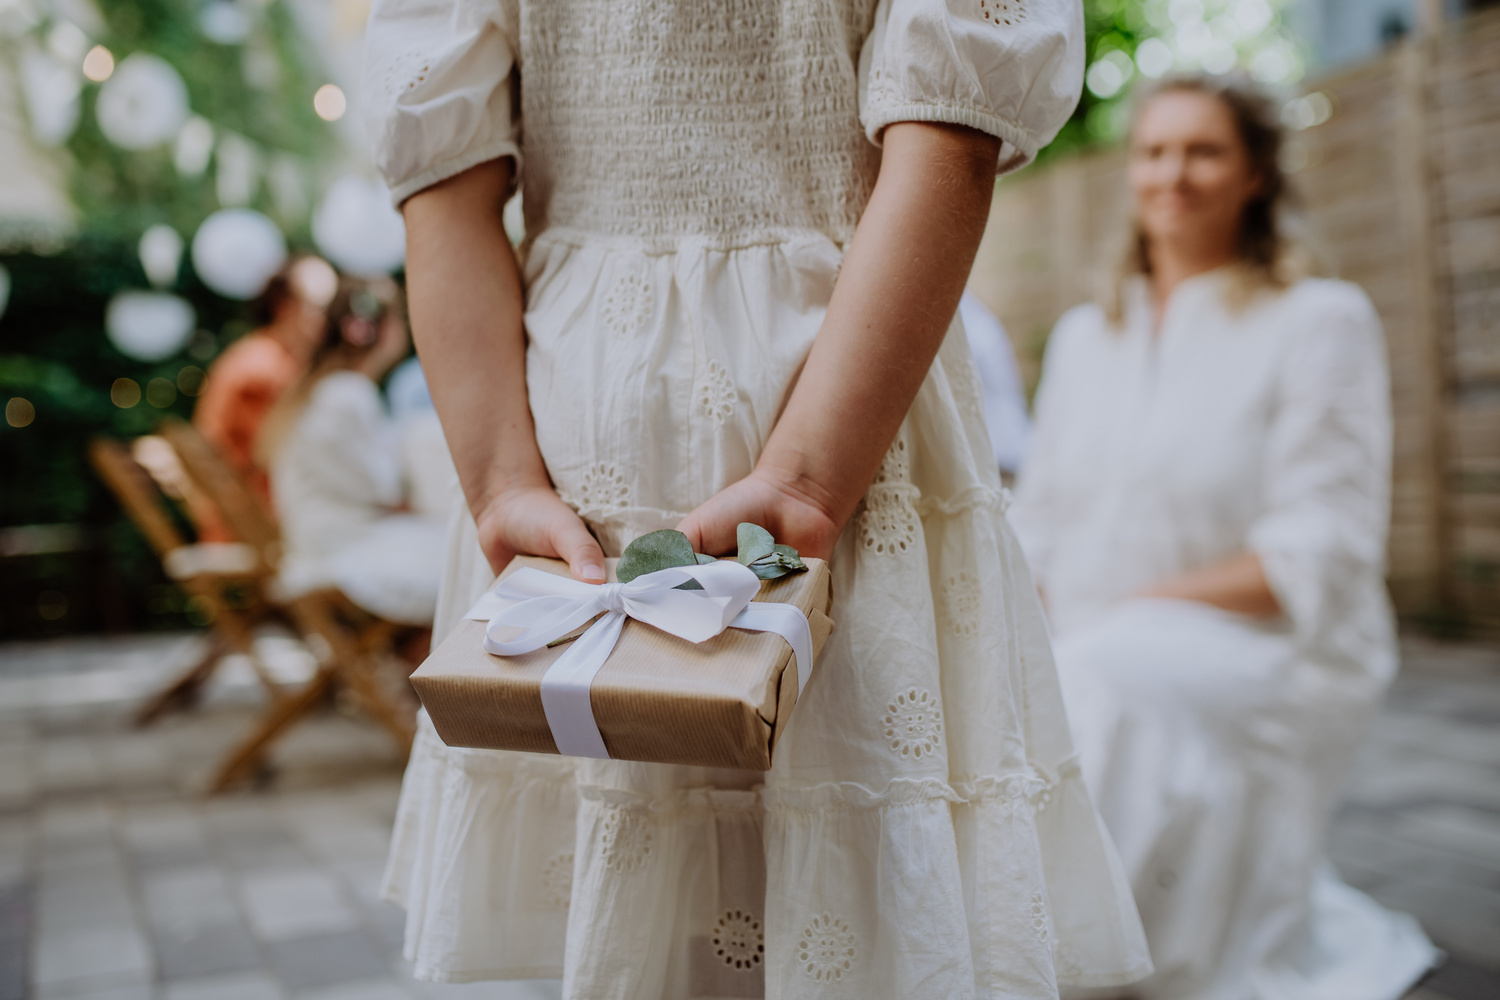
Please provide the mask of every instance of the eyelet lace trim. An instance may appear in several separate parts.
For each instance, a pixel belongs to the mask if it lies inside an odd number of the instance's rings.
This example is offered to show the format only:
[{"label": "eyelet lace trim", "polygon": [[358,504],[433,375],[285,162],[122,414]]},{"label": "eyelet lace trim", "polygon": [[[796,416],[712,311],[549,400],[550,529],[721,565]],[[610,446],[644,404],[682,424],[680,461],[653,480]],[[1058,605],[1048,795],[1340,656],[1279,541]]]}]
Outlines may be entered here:
[{"label": "eyelet lace trim", "polygon": [[879,555],[894,555],[907,552],[914,547],[919,537],[920,523],[915,504],[919,492],[910,482],[910,463],[904,429],[891,446],[863,502],[863,509],[857,520],[858,535],[865,549]]},{"label": "eyelet lace trim", "polygon": [[762,963],[764,956],[764,934],[760,920],[750,913],[739,909],[730,909],[720,916],[716,922],[711,938],[715,956],[728,967],[741,971],[749,971]]},{"label": "eyelet lace trim", "polygon": [[698,394],[698,405],[700,413],[706,418],[711,420],[717,425],[721,426],[735,413],[738,395],[726,368],[715,360],[708,363],[705,381],[701,384]]},{"label": "eyelet lace trim", "polygon": [[898,694],[888,706],[883,719],[883,734],[892,750],[904,760],[911,759],[919,760],[940,750],[943,730],[942,712],[938,700],[927,691],[913,688]]},{"label": "eyelet lace trim", "polygon": [[1032,930],[1043,947],[1051,950],[1049,919],[1044,898],[1039,891],[1032,895],[1030,902],[1030,915]]},{"label": "eyelet lace trim", "polygon": [[968,638],[978,634],[980,621],[980,596],[978,579],[967,571],[946,576],[942,585],[943,619],[946,630],[953,635]]},{"label": "eyelet lace trim", "polygon": [[640,812],[607,806],[601,835],[602,857],[606,865],[612,870],[619,872],[631,872],[646,865],[653,852],[653,834],[648,818]]},{"label": "eyelet lace trim", "polygon": [[845,920],[839,916],[823,913],[813,918],[798,938],[796,952],[797,960],[806,976],[818,983],[838,982],[851,972],[858,950],[856,937]]},{"label": "eyelet lace trim", "polygon": [[566,911],[570,905],[573,878],[574,852],[564,852],[556,855],[547,863],[542,876],[542,883],[546,901],[553,909]]},{"label": "eyelet lace trim", "polygon": [[381,69],[379,83],[386,96],[393,102],[397,101],[404,92],[414,89],[425,81],[431,71],[431,61],[429,56],[421,52],[409,51],[396,56]]},{"label": "eyelet lace trim", "polygon": [[1022,24],[1027,18],[1027,10],[1022,0],[978,0],[979,13],[986,20],[994,24],[1010,26]]},{"label": "eyelet lace trim", "polygon": [[595,510],[608,512],[622,510],[629,506],[631,501],[631,487],[614,463],[597,463],[585,470],[580,480],[578,490],[574,493],[563,495],[563,500],[578,511]]},{"label": "eyelet lace trim", "polygon": [[642,278],[633,274],[624,274],[617,279],[605,298],[601,311],[603,322],[610,331],[622,335],[634,333],[644,325],[651,315],[654,297],[650,285]]},{"label": "eyelet lace trim", "polygon": [[910,462],[907,443],[903,432],[892,443],[871,485],[888,485],[907,484],[910,480]]}]

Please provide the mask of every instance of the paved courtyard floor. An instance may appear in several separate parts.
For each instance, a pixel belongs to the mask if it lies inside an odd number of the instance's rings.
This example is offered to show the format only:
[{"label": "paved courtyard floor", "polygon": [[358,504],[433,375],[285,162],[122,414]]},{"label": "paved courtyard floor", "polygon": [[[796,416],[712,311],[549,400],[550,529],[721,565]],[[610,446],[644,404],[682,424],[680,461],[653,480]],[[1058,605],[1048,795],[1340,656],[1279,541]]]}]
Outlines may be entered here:
[{"label": "paved courtyard floor", "polygon": [[[201,708],[138,731],[129,724],[131,706],[193,655],[197,637],[173,636],[70,640],[0,647],[0,1000],[537,1000],[558,995],[555,982],[438,986],[414,982],[400,956],[402,913],[376,897],[402,766],[379,730],[332,709],[299,728],[276,749],[272,782],[262,789],[209,798],[198,791],[219,754],[249,725],[259,697],[246,664],[229,664]],[[1413,913],[1451,958],[1412,995],[1410,1000],[1500,1000],[1500,650],[1408,642],[1405,668],[1352,779],[1332,834],[1333,858],[1347,879],[1387,904]],[[266,655],[288,676],[307,668],[296,645],[270,637]]]}]

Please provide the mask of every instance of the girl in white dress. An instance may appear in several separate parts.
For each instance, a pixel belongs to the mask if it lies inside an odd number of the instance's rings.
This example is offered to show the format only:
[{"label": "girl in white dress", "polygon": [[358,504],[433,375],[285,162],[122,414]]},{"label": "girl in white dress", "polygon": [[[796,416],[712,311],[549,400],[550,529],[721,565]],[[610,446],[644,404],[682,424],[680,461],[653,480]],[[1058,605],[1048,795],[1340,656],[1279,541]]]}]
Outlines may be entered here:
[{"label": "girl in white dress", "polygon": [[[604,557],[650,529],[680,527],[702,552],[732,550],[736,523],[754,520],[806,554],[832,558],[836,628],[766,774],[446,748],[422,720],[399,805],[385,893],[408,908],[406,947],[419,978],[451,981],[562,976],[568,998],[788,997],[941,998],[1055,997],[1059,983],[1110,984],[1136,980],[1150,968],[1128,888],[1074,762],[1039,606],[1013,536],[984,430],[978,385],[955,311],[985,220],[996,172],[1025,165],[1075,106],[1082,66],[1081,12],[1075,0],[654,0],[376,0],[368,35],[367,100],[378,161],[406,217],[413,331],[468,502],[452,533],[437,626],[440,635],[516,552],[562,557],[579,579],[602,581]],[[520,179],[528,234],[518,262],[502,228],[501,209]]]},{"label": "girl in white dress", "polygon": [[329,309],[324,335],[311,360],[308,374],[285,394],[268,417],[258,445],[269,465],[273,501],[282,533],[283,556],[279,583],[292,595],[323,587],[336,587],[362,608],[390,621],[425,629],[432,623],[442,565],[446,519],[405,511],[411,486],[403,468],[397,431],[386,415],[377,382],[410,348],[395,286],[352,283],[340,290]]},{"label": "girl in white dress", "polygon": [[1378,319],[1365,295],[1351,284],[1296,278],[1297,260],[1277,228],[1279,133],[1269,109],[1251,92],[1228,84],[1183,77],[1148,97],[1134,121],[1129,171],[1138,229],[1115,302],[1069,311],[1051,336],[1038,397],[1036,433],[1012,512],[1046,600],[1070,722],[1089,783],[1132,878],[1157,973],[1129,995],[1162,998],[1384,1000],[1399,997],[1433,960],[1434,951],[1412,919],[1385,911],[1340,881],[1323,861],[1323,837],[1338,787],[1398,661],[1383,580],[1391,433],[1384,343]]}]

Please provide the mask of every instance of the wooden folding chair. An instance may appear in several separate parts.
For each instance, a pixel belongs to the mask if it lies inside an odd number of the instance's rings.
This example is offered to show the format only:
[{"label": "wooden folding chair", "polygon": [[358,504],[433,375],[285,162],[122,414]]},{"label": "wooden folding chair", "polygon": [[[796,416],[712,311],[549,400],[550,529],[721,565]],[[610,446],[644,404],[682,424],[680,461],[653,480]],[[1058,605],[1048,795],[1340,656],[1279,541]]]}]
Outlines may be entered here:
[{"label": "wooden folding chair", "polygon": [[253,648],[254,628],[276,614],[275,604],[266,599],[265,588],[274,573],[253,547],[244,544],[192,543],[185,538],[172,514],[174,507],[183,512],[191,500],[191,486],[166,440],[147,436],[129,446],[116,440],[94,440],[89,453],[93,466],[160,559],[167,576],[184,589],[209,622],[209,646],[198,660],[152,697],[136,712],[135,723],[145,726],[170,710],[190,707],[225,656],[236,653],[246,656],[274,703],[282,694]]},{"label": "wooden folding chair", "polygon": [[[416,699],[404,672],[394,669],[393,645],[410,629],[379,618],[357,607],[341,592],[329,588],[275,601],[320,662],[316,674],[297,691],[272,702],[247,736],[223,761],[211,785],[215,791],[229,784],[257,762],[268,745],[298,719],[320,703],[335,684],[349,691],[361,708],[389,732],[403,754],[409,751],[414,732]],[[157,432],[171,445],[193,483],[218,511],[229,530],[243,543],[256,551],[261,562],[274,571],[281,559],[280,533],[268,509],[212,446],[191,425],[178,419],[162,422]]]}]

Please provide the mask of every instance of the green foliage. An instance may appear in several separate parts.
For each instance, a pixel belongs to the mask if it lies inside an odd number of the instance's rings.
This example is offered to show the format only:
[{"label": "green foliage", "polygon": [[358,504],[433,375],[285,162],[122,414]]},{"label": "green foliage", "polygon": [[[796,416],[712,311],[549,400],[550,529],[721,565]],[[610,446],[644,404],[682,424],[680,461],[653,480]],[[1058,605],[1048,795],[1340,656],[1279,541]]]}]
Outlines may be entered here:
[{"label": "green foliage", "polygon": [[1146,76],[1158,76],[1170,70],[1246,71],[1263,85],[1285,87],[1298,81],[1304,68],[1304,52],[1284,16],[1290,0],[1084,0],[1087,82],[1077,108],[1056,139],[1039,157],[1042,161],[1086,147],[1118,141],[1127,131],[1130,95]]},{"label": "green foliage", "polygon": [[737,559],[742,564],[748,566],[757,560],[773,554],[775,549],[774,539],[769,531],[752,523],[744,522],[737,525]]},{"label": "green foliage", "polygon": [[[694,552],[687,536],[673,529],[661,529],[638,537],[625,548],[616,569],[616,579],[623,584],[646,574],[669,568],[709,564],[717,561],[712,557]],[[771,533],[755,524],[745,522],[737,526],[738,561],[749,568],[762,580],[770,580],[807,568],[793,547],[775,543]],[[689,581],[677,589],[703,589],[696,581]]]},{"label": "green foliage", "polygon": [[[311,97],[316,88],[291,14],[282,1],[269,4],[245,45],[219,45],[202,36],[196,20],[201,5],[190,0],[106,0],[102,5],[108,32],[99,40],[120,60],[139,50],[165,58],[184,77],[192,110],[212,123],[218,133],[234,132],[265,150],[291,154],[309,170],[333,149],[330,129],[313,112]],[[171,145],[144,151],[121,150],[101,133],[94,110],[100,87],[86,86],[83,93],[80,123],[66,146],[75,164],[68,188],[86,233],[131,244],[151,225],[165,222],[189,238],[203,218],[220,207],[215,194],[215,169],[211,167],[196,177],[180,175],[173,166]],[[248,206],[275,216],[293,241],[307,242],[307,220],[279,213],[264,185]],[[276,67],[254,86],[247,78],[246,65]]]},{"label": "green foliage", "polygon": [[698,565],[698,560],[691,544],[685,535],[673,529],[661,529],[638,537],[625,548],[616,569],[617,580],[621,583],[627,583],[639,576],[669,568]]},{"label": "green foliage", "polygon": [[[1111,51],[1118,50],[1132,57],[1141,41],[1158,34],[1147,16],[1148,4],[1137,0],[1083,0],[1086,35],[1086,65],[1090,65]],[[1100,99],[1085,86],[1079,105],[1052,143],[1043,149],[1038,158],[1039,163],[1063,154],[1103,143],[1117,137],[1124,97],[1124,92],[1109,99]]]},{"label": "green foliage", "polygon": [[[199,282],[185,253],[179,279],[167,290],[188,300],[196,310],[198,331],[177,356],[149,364],[124,356],[104,336],[105,306],[117,291],[149,287],[138,258],[138,239],[151,224],[168,223],[189,241],[203,219],[218,208],[215,165],[195,177],[180,174],[173,163],[172,146],[134,152],[115,147],[101,133],[94,113],[99,86],[83,86],[78,126],[58,157],[75,210],[76,229],[63,240],[36,241],[25,233],[0,232],[0,261],[11,277],[10,301],[0,321],[0,404],[17,397],[34,406],[35,418],[23,427],[0,423],[0,464],[6,485],[0,492],[0,530],[40,523],[81,525],[73,550],[14,556],[0,561],[0,636],[129,627],[177,627],[201,622],[181,593],[165,579],[156,561],[86,461],[87,443],[96,436],[132,437],[147,433],[167,414],[188,417],[198,384],[191,369],[206,369],[216,351],[252,327],[252,306],[219,298]],[[120,62],[134,52],[149,52],[170,62],[185,80],[192,112],[212,123],[216,136],[239,135],[259,150],[263,169],[273,157],[293,165],[303,187],[301,209],[280,211],[267,185],[259,185],[249,206],[276,217],[293,246],[309,244],[306,210],[320,166],[336,148],[333,132],[313,111],[314,67],[285,0],[273,0],[261,10],[244,45],[216,45],[199,31],[199,0],[98,0],[103,25],[96,39]],[[142,390],[132,406],[115,405],[110,387],[124,377]],[[20,49],[0,38],[0,59],[9,63]],[[40,42],[53,23],[43,20],[31,33]]]},{"label": "green foliage", "polygon": [[752,523],[745,522],[738,525],[737,530],[738,561],[749,568],[762,580],[773,580],[792,572],[804,571],[808,568],[801,560],[796,549],[790,546],[775,543],[772,535],[765,529]]}]

